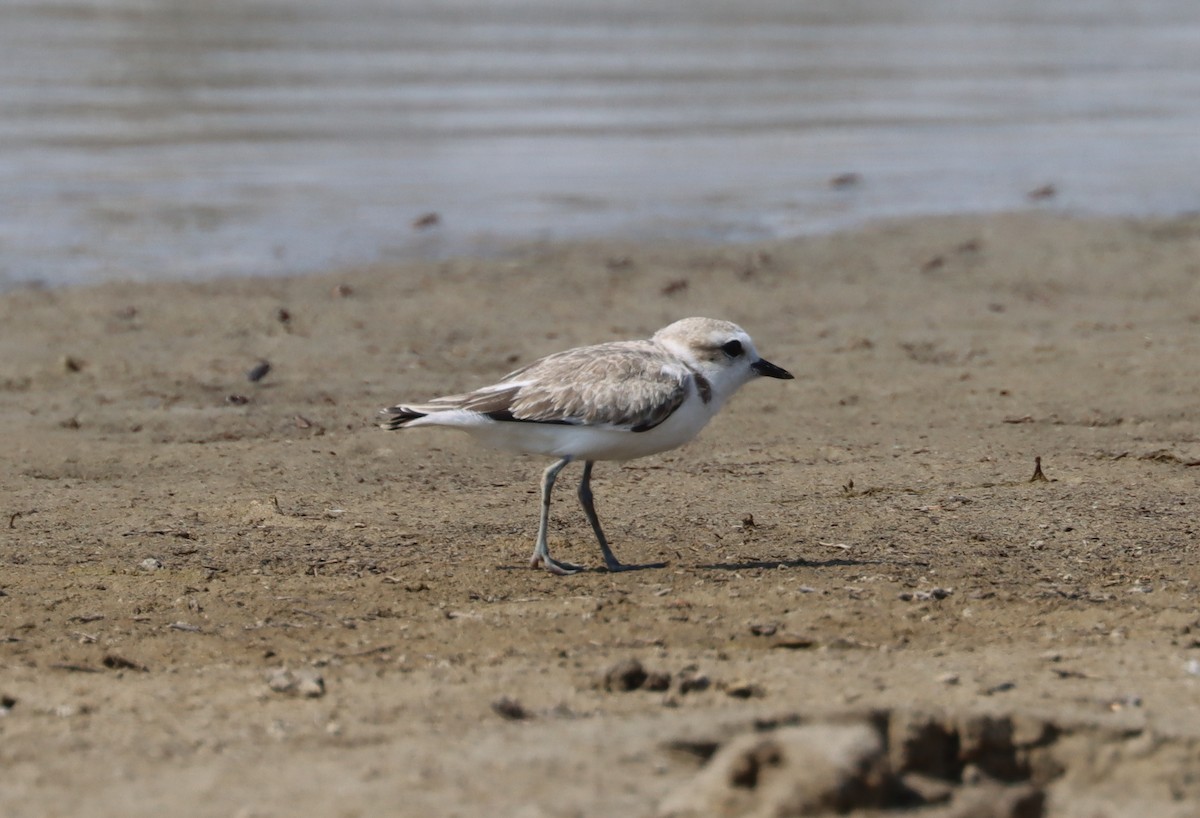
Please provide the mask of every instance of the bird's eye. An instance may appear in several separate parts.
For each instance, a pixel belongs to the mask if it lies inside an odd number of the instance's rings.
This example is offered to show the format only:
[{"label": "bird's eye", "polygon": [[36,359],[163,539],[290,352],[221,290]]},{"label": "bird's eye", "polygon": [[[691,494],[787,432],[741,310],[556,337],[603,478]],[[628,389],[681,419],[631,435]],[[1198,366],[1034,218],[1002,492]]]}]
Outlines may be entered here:
[{"label": "bird's eye", "polygon": [[735,358],[743,354],[744,351],[742,343],[738,340],[731,340],[720,347],[722,351],[732,358]]}]

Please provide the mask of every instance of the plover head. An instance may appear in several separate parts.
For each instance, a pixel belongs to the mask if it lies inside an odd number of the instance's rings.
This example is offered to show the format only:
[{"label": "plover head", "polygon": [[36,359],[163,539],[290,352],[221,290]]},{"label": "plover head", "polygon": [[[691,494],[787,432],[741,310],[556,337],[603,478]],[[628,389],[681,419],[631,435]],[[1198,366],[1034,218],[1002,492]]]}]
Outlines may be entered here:
[{"label": "plover head", "polygon": [[656,332],[652,339],[665,347],[702,375],[710,384],[718,405],[745,383],[760,376],[791,380],[794,376],[784,369],[764,360],[758,353],[750,336],[739,326],[730,322],[708,318],[694,317],[679,320]]}]

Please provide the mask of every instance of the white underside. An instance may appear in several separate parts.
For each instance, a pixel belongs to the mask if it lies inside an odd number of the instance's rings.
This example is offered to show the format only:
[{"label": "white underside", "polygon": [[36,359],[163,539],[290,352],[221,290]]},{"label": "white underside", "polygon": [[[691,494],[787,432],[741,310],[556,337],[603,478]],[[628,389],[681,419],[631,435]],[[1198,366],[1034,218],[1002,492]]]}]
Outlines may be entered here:
[{"label": "white underside", "polygon": [[681,406],[662,423],[646,432],[636,432],[611,427],[502,421],[494,420],[474,412],[458,409],[433,413],[405,424],[405,428],[432,426],[458,429],[467,432],[486,445],[503,450],[562,458],[566,456],[581,460],[629,460],[677,448],[696,436],[717,411],[716,401],[707,405],[692,391]]}]

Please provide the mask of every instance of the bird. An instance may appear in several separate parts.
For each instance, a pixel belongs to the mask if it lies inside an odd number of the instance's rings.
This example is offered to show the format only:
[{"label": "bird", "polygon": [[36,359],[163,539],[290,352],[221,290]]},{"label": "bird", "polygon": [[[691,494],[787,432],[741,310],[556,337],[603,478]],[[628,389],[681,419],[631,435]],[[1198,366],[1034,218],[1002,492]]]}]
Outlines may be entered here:
[{"label": "bird", "polygon": [[623,564],[614,555],[597,516],[590,484],[594,464],[599,461],[626,461],[674,449],[693,439],[741,386],[760,377],[794,379],[792,373],[760,357],[749,334],[733,322],[693,316],[678,320],[654,333],[649,339],[606,342],[552,353],[506,375],[497,382],[469,392],[433,398],[423,403],[399,404],[380,410],[380,427],[389,430],[441,427],[464,431],[485,445],[503,450],[556,458],[542,474],[539,526],[529,565],[561,576],[583,571],[583,567],[551,558],[547,540],[552,490],[561,471],[573,461],[584,461],[577,496],[600,547],[607,571],[616,572],[642,567]]}]

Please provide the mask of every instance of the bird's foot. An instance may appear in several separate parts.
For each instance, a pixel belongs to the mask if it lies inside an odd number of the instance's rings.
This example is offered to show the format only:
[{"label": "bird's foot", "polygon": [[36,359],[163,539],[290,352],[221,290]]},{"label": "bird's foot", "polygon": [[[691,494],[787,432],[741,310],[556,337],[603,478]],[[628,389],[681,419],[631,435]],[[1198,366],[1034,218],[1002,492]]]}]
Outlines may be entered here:
[{"label": "bird's foot", "polygon": [[543,568],[553,574],[560,576],[565,576],[574,574],[585,570],[580,566],[555,560],[547,554],[534,554],[531,558],[529,564],[531,568]]}]

